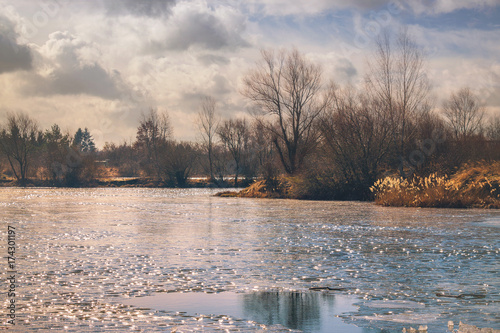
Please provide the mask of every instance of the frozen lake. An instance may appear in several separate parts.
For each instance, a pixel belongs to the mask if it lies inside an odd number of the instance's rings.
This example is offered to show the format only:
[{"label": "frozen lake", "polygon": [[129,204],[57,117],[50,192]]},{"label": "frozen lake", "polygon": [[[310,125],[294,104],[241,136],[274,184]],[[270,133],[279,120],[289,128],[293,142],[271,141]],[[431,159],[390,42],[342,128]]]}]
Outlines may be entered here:
[{"label": "frozen lake", "polygon": [[[80,332],[111,331],[222,331],[226,330],[257,332],[266,327],[268,331],[341,332],[401,332],[403,327],[427,325],[430,332],[445,332],[449,320],[485,327],[500,328],[500,210],[386,208],[359,202],[330,202],[212,197],[217,190],[112,188],[92,189],[34,189],[0,188],[1,227],[0,234],[0,251],[7,253],[7,227],[16,227],[16,328],[20,331],[54,330]],[[7,283],[2,285],[2,326],[7,326]],[[0,267],[2,282],[8,278],[7,260]]]}]

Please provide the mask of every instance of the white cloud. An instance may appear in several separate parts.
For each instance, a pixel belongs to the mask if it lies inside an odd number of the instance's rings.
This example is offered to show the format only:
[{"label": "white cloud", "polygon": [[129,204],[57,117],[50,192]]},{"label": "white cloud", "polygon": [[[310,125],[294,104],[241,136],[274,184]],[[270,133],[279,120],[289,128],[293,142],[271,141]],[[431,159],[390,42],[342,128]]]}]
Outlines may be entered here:
[{"label": "white cloud", "polygon": [[108,99],[117,99],[127,91],[118,71],[107,71],[98,62],[99,52],[96,46],[66,32],[56,32],[50,35],[49,39],[42,47],[38,48],[38,66],[33,73],[24,75],[25,85],[23,89],[25,93],[49,96],[54,95],[72,95],[85,94]]}]

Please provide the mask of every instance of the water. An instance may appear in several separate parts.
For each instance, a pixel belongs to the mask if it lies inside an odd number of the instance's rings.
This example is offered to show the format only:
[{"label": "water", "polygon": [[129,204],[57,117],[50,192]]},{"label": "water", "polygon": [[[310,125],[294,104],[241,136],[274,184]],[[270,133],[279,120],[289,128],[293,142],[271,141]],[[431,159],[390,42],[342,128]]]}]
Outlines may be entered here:
[{"label": "water", "polygon": [[152,296],[141,297],[122,301],[126,304],[173,313],[181,313],[189,317],[194,316],[198,318],[224,318],[228,317],[232,319],[243,318],[251,320],[254,325],[259,324],[274,330],[286,330],[285,328],[308,332],[328,333],[333,331],[339,333],[360,333],[377,332],[377,330],[364,329],[344,323],[338,315],[358,309],[351,304],[356,301],[356,297],[326,293],[264,291],[245,293],[226,292],[218,293],[163,293]]},{"label": "water", "polygon": [[[23,189],[1,188],[0,193],[2,227],[0,231],[0,250],[5,254],[7,224],[16,227],[17,263],[16,327],[21,331],[51,330],[81,332],[110,331],[216,331],[233,330],[257,332],[264,328],[276,332],[294,330],[335,332],[400,332],[403,327],[427,325],[430,332],[446,332],[447,320],[500,329],[500,210],[405,209],[379,207],[370,203],[275,200],[213,197],[214,190],[132,189]],[[1,320],[6,326],[7,284],[3,282]],[[204,301],[214,305],[211,313],[195,307]],[[7,279],[7,265],[5,261],[0,265],[1,281]],[[271,320],[253,309],[266,309]],[[309,289],[318,287],[336,289],[315,291]]]}]

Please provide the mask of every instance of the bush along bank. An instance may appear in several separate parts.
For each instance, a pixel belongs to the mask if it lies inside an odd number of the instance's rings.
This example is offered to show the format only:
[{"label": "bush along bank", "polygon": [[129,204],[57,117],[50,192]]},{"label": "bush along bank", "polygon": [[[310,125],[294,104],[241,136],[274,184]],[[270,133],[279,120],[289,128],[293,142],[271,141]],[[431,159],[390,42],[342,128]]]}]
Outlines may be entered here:
[{"label": "bush along bank", "polygon": [[370,187],[365,188],[360,184],[345,183],[328,177],[290,176],[283,176],[271,179],[259,180],[239,192],[229,191],[217,193],[216,196],[227,197],[273,198],[324,200],[375,200],[376,204],[387,206],[410,207],[461,208],[500,208],[500,162],[465,164],[455,173],[450,176],[433,173],[425,177],[421,176],[413,176],[409,178],[395,177],[388,177],[378,180]]},{"label": "bush along bank", "polygon": [[440,176],[433,174],[426,177],[415,176],[408,179],[397,177],[388,177],[378,180],[370,189],[374,194],[375,202],[380,205],[387,206],[422,207],[467,208],[500,208],[500,162],[488,163],[466,164],[451,176]]}]

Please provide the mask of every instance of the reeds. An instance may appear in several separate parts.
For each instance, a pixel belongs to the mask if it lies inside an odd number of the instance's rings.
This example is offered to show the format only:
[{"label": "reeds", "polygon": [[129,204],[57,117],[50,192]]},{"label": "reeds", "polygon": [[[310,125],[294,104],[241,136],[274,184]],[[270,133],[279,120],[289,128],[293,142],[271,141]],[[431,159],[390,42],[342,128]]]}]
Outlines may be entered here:
[{"label": "reeds", "polygon": [[374,194],[376,203],[385,206],[430,207],[469,208],[469,207],[500,208],[500,162],[489,163],[469,164],[463,166],[460,170],[450,177],[446,176],[439,176],[434,173],[426,177],[415,176],[409,179],[394,177],[388,177],[378,180],[370,189]]}]

